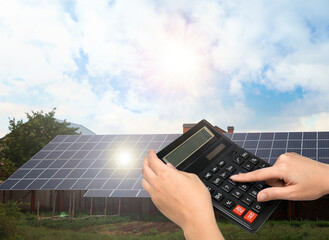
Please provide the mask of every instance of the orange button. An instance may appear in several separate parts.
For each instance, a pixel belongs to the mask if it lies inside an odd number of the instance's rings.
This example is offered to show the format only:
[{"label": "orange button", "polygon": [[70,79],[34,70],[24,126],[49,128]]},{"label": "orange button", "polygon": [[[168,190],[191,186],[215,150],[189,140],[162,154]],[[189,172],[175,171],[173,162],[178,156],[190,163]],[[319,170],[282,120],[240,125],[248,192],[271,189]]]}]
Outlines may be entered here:
[{"label": "orange button", "polygon": [[249,210],[246,215],[245,215],[243,219],[250,223],[251,223],[256,219],[258,215],[250,210]]},{"label": "orange button", "polygon": [[233,212],[239,216],[240,216],[244,213],[246,209],[239,205],[238,205],[234,208]]}]

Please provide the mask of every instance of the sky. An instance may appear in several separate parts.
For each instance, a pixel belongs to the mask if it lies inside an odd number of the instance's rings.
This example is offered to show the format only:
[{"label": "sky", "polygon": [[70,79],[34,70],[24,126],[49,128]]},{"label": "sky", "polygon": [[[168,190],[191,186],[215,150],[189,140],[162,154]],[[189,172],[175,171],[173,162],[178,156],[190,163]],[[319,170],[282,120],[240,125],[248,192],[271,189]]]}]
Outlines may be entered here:
[{"label": "sky", "polygon": [[59,1],[10,0],[0,2],[0,138],[8,133],[9,118],[26,119],[24,113],[34,111],[49,111],[56,107],[56,118],[83,125],[98,134],[145,133],[181,133],[183,123],[195,123],[204,118],[211,123],[225,129],[229,126],[234,126],[236,132],[265,131],[329,131],[329,1],[296,1],[261,1],[173,0],[161,1],[157,0]]}]

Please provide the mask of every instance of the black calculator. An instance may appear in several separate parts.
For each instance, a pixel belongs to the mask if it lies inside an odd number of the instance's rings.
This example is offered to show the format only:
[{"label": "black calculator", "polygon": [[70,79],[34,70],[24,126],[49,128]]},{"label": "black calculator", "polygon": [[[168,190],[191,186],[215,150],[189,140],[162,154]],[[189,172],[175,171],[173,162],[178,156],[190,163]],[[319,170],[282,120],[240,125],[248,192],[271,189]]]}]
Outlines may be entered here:
[{"label": "black calculator", "polygon": [[192,128],[183,134],[159,152],[157,154],[162,161],[171,163],[178,169],[183,171],[197,174],[206,186],[211,194],[214,208],[219,210],[222,216],[223,216],[249,232],[256,232],[269,217],[282,201],[278,200],[266,202],[257,202],[257,196],[258,192],[265,188],[270,187],[264,182],[257,182],[239,183],[231,180],[230,175],[249,172],[254,170],[272,166],[263,160],[247,151],[233,142],[217,130],[209,123],[205,120],[202,120]]}]

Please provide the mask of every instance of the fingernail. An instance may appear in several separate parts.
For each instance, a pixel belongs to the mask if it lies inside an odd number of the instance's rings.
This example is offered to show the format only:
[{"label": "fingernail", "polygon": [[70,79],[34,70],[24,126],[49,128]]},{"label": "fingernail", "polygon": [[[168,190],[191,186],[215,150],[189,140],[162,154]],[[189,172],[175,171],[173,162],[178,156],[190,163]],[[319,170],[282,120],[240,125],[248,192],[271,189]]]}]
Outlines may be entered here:
[{"label": "fingernail", "polygon": [[257,195],[259,196],[257,197],[259,202],[261,202],[266,201],[267,197],[267,194],[266,193],[262,193]]},{"label": "fingernail", "polygon": [[167,165],[170,167],[175,168],[171,163],[167,162]]},{"label": "fingernail", "polygon": [[233,175],[229,177],[233,180],[234,180],[235,177],[236,179],[237,175]]}]

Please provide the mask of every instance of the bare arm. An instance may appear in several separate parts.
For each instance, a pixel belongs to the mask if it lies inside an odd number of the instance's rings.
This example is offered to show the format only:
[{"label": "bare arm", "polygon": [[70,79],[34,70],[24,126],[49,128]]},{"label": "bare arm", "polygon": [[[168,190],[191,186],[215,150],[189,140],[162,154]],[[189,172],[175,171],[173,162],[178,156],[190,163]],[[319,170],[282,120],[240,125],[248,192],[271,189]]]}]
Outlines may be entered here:
[{"label": "bare arm", "polygon": [[170,164],[164,164],[157,156],[155,152],[152,149],[144,160],[142,172],[144,177],[142,184],[144,188],[150,195],[154,203],[163,214],[182,228],[186,239],[191,240],[203,239],[212,240],[224,239],[219,229],[216,222],[209,192],[201,181],[196,175],[180,171],[176,169]]},{"label": "bare arm", "polygon": [[231,176],[232,180],[239,182],[264,181],[272,187],[260,191],[257,197],[257,201],[267,201],[276,199],[297,200],[313,200],[319,198],[324,195],[329,193],[329,165],[315,161],[309,158],[300,155],[296,153],[285,153],[279,157],[276,163],[271,167],[261,169],[248,173]]}]

